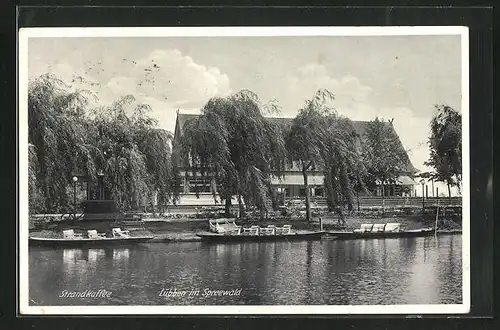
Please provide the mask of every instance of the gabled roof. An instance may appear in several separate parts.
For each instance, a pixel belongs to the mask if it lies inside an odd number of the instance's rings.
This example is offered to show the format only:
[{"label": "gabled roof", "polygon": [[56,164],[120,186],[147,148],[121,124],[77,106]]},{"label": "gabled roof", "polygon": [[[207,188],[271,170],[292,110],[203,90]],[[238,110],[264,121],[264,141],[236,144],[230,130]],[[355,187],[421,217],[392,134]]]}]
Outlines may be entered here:
[{"label": "gabled roof", "polygon": [[[190,119],[197,118],[200,114],[184,114],[178,113],[176,123],[175,134],[177,134],[177,129],[179,129],[179,133],[182,134],[182,130],[186,121]],[[356,132],[360,137],[364,135],[367,130],[369,126],[370,121],[352,121],[352,123]],[[283,127],[283,128],[287,128],[291,126],[294,118],[284,117],[268,117],[268,120],[277,124]],[[412,173],[420,172],[415,168],[408,156],[407,172]],[[399,135],[395,132],[398,137],[399,142],[403,148],[403,145],[399,139]],[[391,126],[394,131],[394,128],[391,124]],[[385,124],[390,125],[389,122]]]},{"label": "gabled roof", "polygon": [[184,114],[178,113],[177,115],[176,128],[177,131],[177,125],[179,125],[179,128],[181,133],[185,123],[187,120],[199,117],[201,115],[195,114]]}]

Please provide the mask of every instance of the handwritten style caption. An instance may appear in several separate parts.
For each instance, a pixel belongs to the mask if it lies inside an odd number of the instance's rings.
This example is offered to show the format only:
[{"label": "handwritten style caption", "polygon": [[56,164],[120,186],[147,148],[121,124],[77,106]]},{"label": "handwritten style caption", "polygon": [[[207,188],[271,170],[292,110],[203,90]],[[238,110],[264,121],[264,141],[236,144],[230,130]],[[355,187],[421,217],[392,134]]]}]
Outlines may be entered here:
[{"label": "handwritten style caption", "polygon": [[208,297],[231,296],[240,296],[243,289],[219,290],[215,290],[207,288],[203,289],[186,290],[168,289],[163,288],[159,291],[158,296],[163,297],[181,298],[188,297]]}]

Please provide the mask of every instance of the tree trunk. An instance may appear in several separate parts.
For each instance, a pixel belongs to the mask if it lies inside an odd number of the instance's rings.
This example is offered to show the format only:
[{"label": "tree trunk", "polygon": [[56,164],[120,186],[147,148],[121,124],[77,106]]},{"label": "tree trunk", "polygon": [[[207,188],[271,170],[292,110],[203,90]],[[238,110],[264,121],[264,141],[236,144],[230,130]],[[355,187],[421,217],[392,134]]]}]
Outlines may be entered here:
[{"label": "tree trunk", "polygon": [[238,195],[238,199],[239,213],[240,218],[244,217],[244,213],[245,213],[244,207],[241,195]]},{"label": "tree trunk", "polygon": [[360,211],[360,203],[359,192],[356,192],[357,204],[357,210],[359,214]]},{"label": "tree trunk", "polygon": [[226,217],[230,217],[231,215],[231,197],[225,199],[225,215]]},{"label": "tree trunk", "polygon": [[308,178],[307,173],[305,169],[302,170],[302,171],[304,182],[305,194],[306,214],[306,221],[311,221],[311,216],[310,197],[310,193],[308,183]]},{"label": "tree trunk", "polygon": [[447,185],[449,196],[449,202],[451,205],[451,187],[449,183],[447,183]]}]

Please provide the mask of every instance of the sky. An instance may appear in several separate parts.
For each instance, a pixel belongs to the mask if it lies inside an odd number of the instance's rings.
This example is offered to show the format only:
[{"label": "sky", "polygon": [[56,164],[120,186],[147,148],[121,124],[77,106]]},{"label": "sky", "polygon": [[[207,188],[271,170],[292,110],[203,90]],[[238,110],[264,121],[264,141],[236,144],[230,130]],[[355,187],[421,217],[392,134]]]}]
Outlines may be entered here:
[{"label": "sky", "polygon": [[325,88],[335,94],[334,105],[338,112],[354,120],[373,120],[376,116],[386,119],[394,119],[395,128],[415,167],[421,170],[428,170],[423,164],[429,153],[426,143],[429,132],[429,122],[434,110],[434,104],[446,104],[461,112],[461,41],[459,35],[427,35],[423,36],[291,36],[276,37],[86,37],[30,38],[28,42],[28,74],[30,79],[50,71],[74,88],[91,90],[96,94],[100,105],[105,105],[127,94],[134,94],[137,103],[148,103],[152,108],[151,115],[158,120],[159,127],[174,131],[177,109],[182,113],[199,113],[199,109],[213,96],[223,96],[245,89],[255,92],[264,103],[276,98],[281,108],[281,117],[293,117],[318,88]]}]

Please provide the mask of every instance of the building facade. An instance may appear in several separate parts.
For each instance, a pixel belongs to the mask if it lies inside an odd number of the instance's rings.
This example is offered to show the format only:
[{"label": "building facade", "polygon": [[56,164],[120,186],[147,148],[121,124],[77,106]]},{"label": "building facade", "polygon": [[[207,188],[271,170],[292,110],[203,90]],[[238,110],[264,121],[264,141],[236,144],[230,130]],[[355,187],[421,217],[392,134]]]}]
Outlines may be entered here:
[{"label": "building facade", "polygon": [[[181,200],[191,199],[197,190],[200,196],[206,195],[213,201],[211,192],[214,187],[217,187],[217,183],[209,176],[192,175],[191,169],[182,167],[182,164],[178,164],[180,169],[180,175],[182,179],[180,190],[182,193]],[[284,175],[280,178],[273,176],[271,179],[272,184],[275,188],[277,193],[284,199],[295,198],[299,198],[305,196],[305,189],[303,186],[303,178],[302,173],[299,168],[291,167],[285,171]],[[415,193],[415,189],[419,184],[413,180],[414,176],[418,171],[411,163],[408,158],[407,170],[400,174],[397,184],[387,185],[382,190],[382,186],[377,186],[370,194],[376,196],[382,196],[385,192],[385,196],[413,196]],[[325,193],[324,188],[324,174],[319,170],[317,171],[308,171],[308,181],[312,197],[324,197]],[[174,146],[179,145],[183,132],[184,124],[189,120],[200,116],[193,114],[184,114],[178,113],[177,116],[174,135]],[[353,121],[354,128],[360,139],[368,128],[369,121]],[[293,118],[269,118],[269,120],[277,122],[281,125],[287,126],[292,124]]]}]

